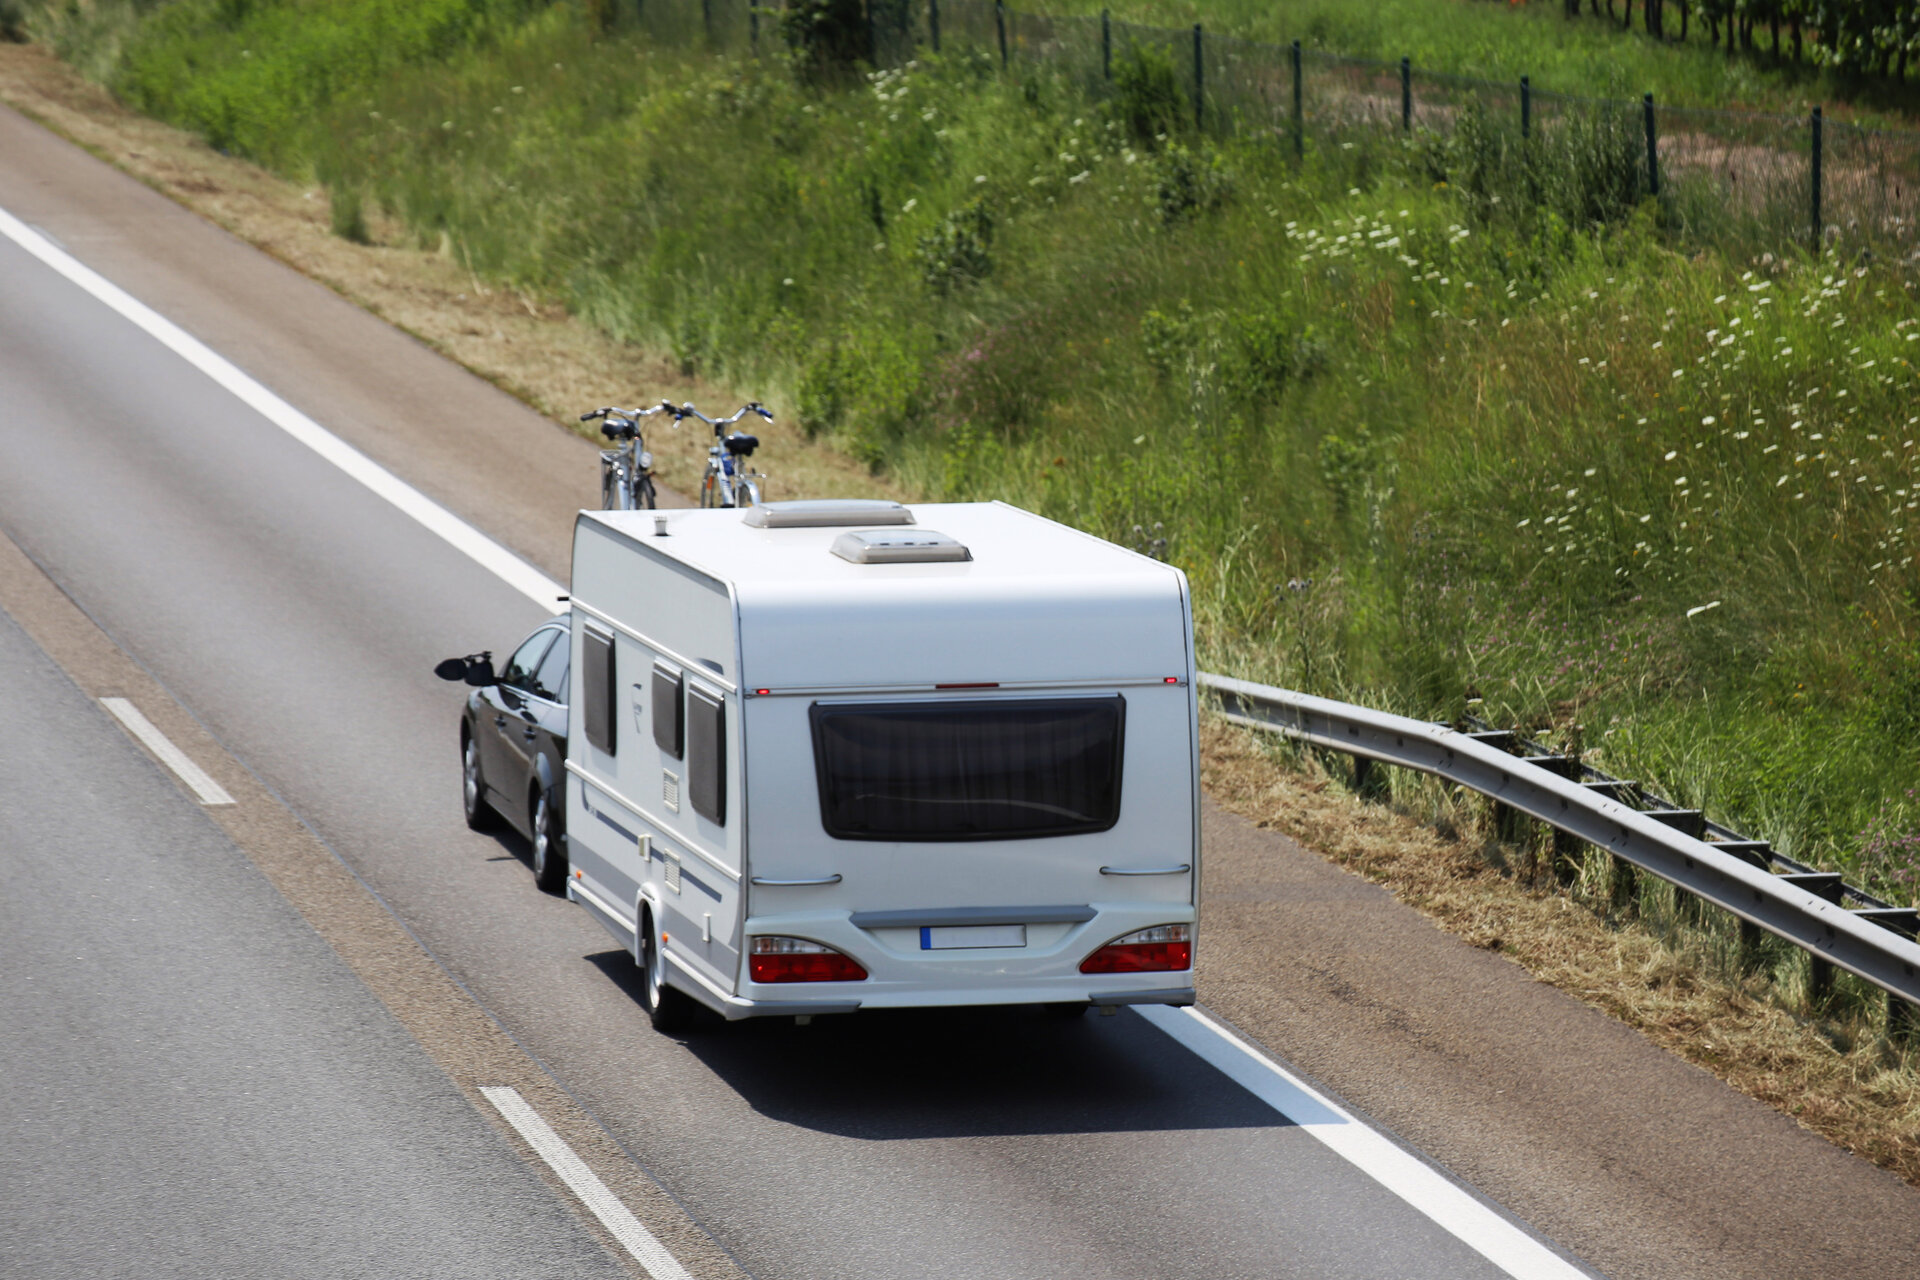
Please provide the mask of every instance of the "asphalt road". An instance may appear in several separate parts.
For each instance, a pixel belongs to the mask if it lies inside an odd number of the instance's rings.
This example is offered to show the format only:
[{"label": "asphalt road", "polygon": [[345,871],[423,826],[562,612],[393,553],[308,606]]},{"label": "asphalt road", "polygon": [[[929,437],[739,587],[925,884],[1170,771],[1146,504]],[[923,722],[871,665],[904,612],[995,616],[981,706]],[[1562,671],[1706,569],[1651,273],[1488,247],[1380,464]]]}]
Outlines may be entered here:
[{"label": "asphalt road", "polygon": [[7,672],[9,732],[0,735],[0,768],[16,798],[0,808],[0,1028],[0,1188],[0,1275],[30,1277],[617,1277],[623,1272],[323,941],[188,797],[2,613],[0,667]]},{"label": "asphalt road", "polygon": [[[654,1036],[637,1009],[631,966],[581,910],[532,890],[520,841],[473,836],[459,821],[455,690],[430,677],[434,660],[481,647],[502,650],[542,617],[538,608],[14,246],[0,240],[0,528],[377,894],[442,966],[665,1191],[660,1195],[753,1276],[1463,1276],[1495,1274],[1487,1262],[1132,1013],[1063,1026],[1018,1013],[914,1014],[719,1028],[678,1041]],[[1233,922],[1233,998],[1253,1015],[1296,1026],[1322,1074],[1559,1240],[1618,1276],[1865,1274],[1913,1256],[1917,1200],[1905,1189],[1486,955],[1464,959],[1376,891],[1211,814],[1208,853],[1238,871],[1209,879],[1213,918]],[[359,447],[562,581],[571,510],[592,498],[593,449],[334,297],[0,111],[0,205],[33,222]],[[271,1038],[292,1043],[316,1012],[293,990]],[[58,947],[35,944],[8,965],[31,977],[66,964]],[[26,788],[7,819],[43,828],[59,816]],[[401,1141],[458,1165],[448,1140],[400,1127]],[[460,1060],[460,1035],[428,1036],[441,1068]],[[88,1274],[150,1274],[102,1251]],[[40,1048],[5,1077],[58,1069]],[[550,1180],[521,1179],[549,1210],[560,1203]],[[1719,1125],[1736,1137],[1718,1167]],[[1556,1063],[1559,1041],[1587,1056]]]}]

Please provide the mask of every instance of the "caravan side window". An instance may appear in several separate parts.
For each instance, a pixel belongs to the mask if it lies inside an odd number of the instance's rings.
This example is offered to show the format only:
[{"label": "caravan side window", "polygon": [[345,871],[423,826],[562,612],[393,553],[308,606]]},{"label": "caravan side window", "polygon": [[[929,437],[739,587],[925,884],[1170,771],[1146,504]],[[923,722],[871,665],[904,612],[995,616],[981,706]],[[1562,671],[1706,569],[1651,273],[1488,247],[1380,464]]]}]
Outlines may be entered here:
[{"label": "caravan side window", "polygon": [[695,684],[688,687],[686,702],[687,787],[694,810],[717,824],[725,824],[727,758],[724,696]]},{"label": "caravan side window", "polygon": [[684,674],[679,668],[657,660],[652,667],[651,690],[653,714],[653,737],[659,749],[676,760],[682,758],[684,750],[683,698]]},{"label": "caravan side window", "polygon": [[592,745],[609,754],[616,751],[615,665],[613,636],[588,628],[583,629],[583,667],[582,698],[586,737]]}]

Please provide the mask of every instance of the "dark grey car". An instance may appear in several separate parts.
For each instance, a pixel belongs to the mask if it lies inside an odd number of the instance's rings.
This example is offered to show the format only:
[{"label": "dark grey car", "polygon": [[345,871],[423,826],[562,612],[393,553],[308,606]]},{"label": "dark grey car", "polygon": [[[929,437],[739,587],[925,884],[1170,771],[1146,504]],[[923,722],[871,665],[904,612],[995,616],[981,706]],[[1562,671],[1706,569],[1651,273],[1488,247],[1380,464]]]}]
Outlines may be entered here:
[{"label": "dark grey car", "polygon": [[474,685],[461,719],[460,739],[463,767],[463,803],[468,826],[479,831],[493,830],[502,820],[530,840],[535,881],[545,892],[561,893],[568,873],[564,829],[570,645],[569,618],[563,615],[545,622],[516,647],[496,673],[487,654],[446,661],[436,668],[436,675]]}]

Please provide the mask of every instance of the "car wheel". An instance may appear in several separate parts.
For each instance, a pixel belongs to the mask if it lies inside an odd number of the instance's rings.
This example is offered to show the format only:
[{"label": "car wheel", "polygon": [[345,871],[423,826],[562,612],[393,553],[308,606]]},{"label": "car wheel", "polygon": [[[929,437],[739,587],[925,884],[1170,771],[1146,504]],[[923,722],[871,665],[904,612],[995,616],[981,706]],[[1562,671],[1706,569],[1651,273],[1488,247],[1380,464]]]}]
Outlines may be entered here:
[{"label": "car wheel", "polygon": [[665,976],[666,963],[658,938],[658,931],[650,912],[645,912],[641,920],[642,946],[640,962],[643,973],[643,999],[648,1016],[656,1032],[671,1034],[684,1028],[691,1015],[691,1001],[685,994],[667,984]]},{"label": "car wheel", "polygon": [[481,768],[478,744],[470,734],[463,734],[463,806],[466,823],[470,829],[480,832],[489,832],[497,829],[500,820],[485,798],[485,783]]},{"label": "car wheel", "polygon": [[568,866],[561,829],[562,824],[556,812],[551,790],[536,787],[530,798],[532,845],[532,866],[537,887],[548,894],[560,894],[564,889],[568,872]]}]

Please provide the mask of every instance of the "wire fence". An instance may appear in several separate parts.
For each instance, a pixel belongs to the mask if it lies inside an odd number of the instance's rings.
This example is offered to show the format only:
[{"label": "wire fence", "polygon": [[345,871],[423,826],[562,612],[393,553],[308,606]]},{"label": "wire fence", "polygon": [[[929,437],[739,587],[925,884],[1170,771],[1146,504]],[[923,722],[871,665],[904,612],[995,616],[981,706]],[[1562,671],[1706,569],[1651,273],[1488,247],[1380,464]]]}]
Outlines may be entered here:
[{"label": "wire fence", "polygon": [[[1796,246],[1815,252],[1870,253],[1920,265],[1920,132],[1875,129],[1824,120],[1818,107],[1808,115],[1690,108],[1553,93],[1522,81],[1511,84],[1431,72],[1402,61],[1385,62],[1207,33],[1202,27],[1167,29],[1094,16],[1055,16],[1014,10],[990,0],[866,0],[862,56],[876,67],[896,67],[927,52],[984,56],[1011,72],[1042,66],[1080,82],[1096,98],[1113,92],[1116,66],[1145,52],[1178,69],[1191,127],[1219,137],[1267,138],[1301,158],[1401,136],[1415,142],[1451,138],[1471,119],[1475,138],[1518,164],[1565,163],[1576,145],[1615,146],[1621,199],[1658,196],[1664,214],[1690,238],[1754,249]],[[649,36],[663,42],[737,55],[784,50],[781,6],[744,0],[635,0],[635,19]],[[1629,171],[1624,158],[1630,143],[1638,154]]]}]

